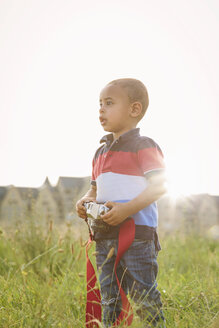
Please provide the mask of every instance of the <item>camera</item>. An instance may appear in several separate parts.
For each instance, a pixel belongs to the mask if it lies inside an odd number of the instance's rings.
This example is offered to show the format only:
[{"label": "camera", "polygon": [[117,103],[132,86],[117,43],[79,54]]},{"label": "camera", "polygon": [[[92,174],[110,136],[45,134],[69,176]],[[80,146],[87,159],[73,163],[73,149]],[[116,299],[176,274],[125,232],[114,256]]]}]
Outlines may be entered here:
[{"label": "camera", "polygon": [[100,215],[103,215],[109,211],[109,208],[102,204],[98,204],[93,202],[87,202],[89,203],[84,203],[84,205],[86,209],[86,213],[89,218],[94,219],[101,219]]},{"label": "camera", "polygon": [[99,204],[92,202],[87,202],[89,203],[84,203],[88,220],[88,224],[92,233],[94,234],[96,232],[105,232],[109,231],[110,226],[101,219],[101,216],[109,211],[109,208],[107,207],[103,204]]}]

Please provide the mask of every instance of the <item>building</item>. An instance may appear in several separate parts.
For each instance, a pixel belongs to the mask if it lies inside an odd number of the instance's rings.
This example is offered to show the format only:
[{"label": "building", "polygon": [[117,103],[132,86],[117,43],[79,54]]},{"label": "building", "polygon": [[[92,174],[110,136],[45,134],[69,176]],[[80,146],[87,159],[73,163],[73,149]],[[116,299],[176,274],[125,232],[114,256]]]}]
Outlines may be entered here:
[{"label": "building", "polygon": [[[46,224],[51,220],[57,223],[74,220],[75,225],[81,225],[82,221],[76,217],[75,202],[83,196],[89,188],[90,184],[90,177],[59,177],[57,184],[52,186],[47,176],[41,188],[30,188],[10,186],[0,187],[0,220],[9,223],[21,220],[26,217],[32,217]],[[219,196],[212,196],[208,194],[200,194],[172,199],[167,195],[163,197],[158,201],[159,219],[159,229],[167,233],[172,233],[172,231],[180,231],[186,233],[194,232],[203,234],[211,228],[215,226],[219,230]]]},{"label": "building", "polygon": [[83,177],[79,178],[71,177],[60,177],[56,186],[52,186],[47,176],[41,188],[29,188],[12,186],[0,187],[0,220],[2,221],[13,222],[34,214],[39,219],[45,222],[52,219],[55,222],[59,223],[65,220],[69,220],[76,216],[75,205],[76,201],[86,192],[89,187],[90,181],[90,177]]},{"label": "building", "polygon": [[219,227],[219,196],[214,196],[207,194],[196,194],[198,195],[183,196],[176,199],[172,199],[167,196],[162,197],[158,202],[160,229],[166,232],[179,231],[186,233],[193,233],[204,234],[212,227]]}]

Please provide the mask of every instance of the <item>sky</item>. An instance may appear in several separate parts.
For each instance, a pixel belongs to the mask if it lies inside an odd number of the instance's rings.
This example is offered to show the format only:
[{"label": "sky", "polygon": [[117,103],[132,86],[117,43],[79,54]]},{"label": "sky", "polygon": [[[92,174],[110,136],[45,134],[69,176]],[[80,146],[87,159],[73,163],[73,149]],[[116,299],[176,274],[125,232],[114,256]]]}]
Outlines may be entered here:
[{"label": "sky", "polygon": [[147,113],[139,125],[141,134],[152,138],[160,145],[165,157],[169,189],[172,195],[196,193],[219,194],[219,123],[219,60],[219,2],[215,0],[137,0],[85,1],[67,0],[0,0],[0,172],[0,186],[12,185],[31,187],[41,187],[47,175],[54,186],[60,176],[91,176],[91,162],[100,139],[105,133],[99,123],[99,92],[109,82],[117,78],[128,77],[140,79],[148,88],[150,103]]}]

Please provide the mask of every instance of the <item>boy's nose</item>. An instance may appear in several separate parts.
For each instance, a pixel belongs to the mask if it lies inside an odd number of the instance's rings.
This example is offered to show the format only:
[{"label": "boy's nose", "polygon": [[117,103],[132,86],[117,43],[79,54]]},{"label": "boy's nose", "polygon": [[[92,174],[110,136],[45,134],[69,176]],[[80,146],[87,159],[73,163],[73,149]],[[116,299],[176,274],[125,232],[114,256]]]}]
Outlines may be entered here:
[{"label": "boy's nose", "polygon": [[100,106],[99,112],[102,113],[104,112],[104,107],[102,106]]}]

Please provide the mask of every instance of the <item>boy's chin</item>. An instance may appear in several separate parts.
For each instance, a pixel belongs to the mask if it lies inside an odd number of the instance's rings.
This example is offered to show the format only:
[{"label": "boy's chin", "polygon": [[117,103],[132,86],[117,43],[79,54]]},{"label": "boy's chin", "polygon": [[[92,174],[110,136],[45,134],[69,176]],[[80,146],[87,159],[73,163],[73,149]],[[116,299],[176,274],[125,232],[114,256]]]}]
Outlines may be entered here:
[{"label": "boy's chin", "polygon": [[103,126],[103,130],[107,132],[113,132],[111,129]]}]

